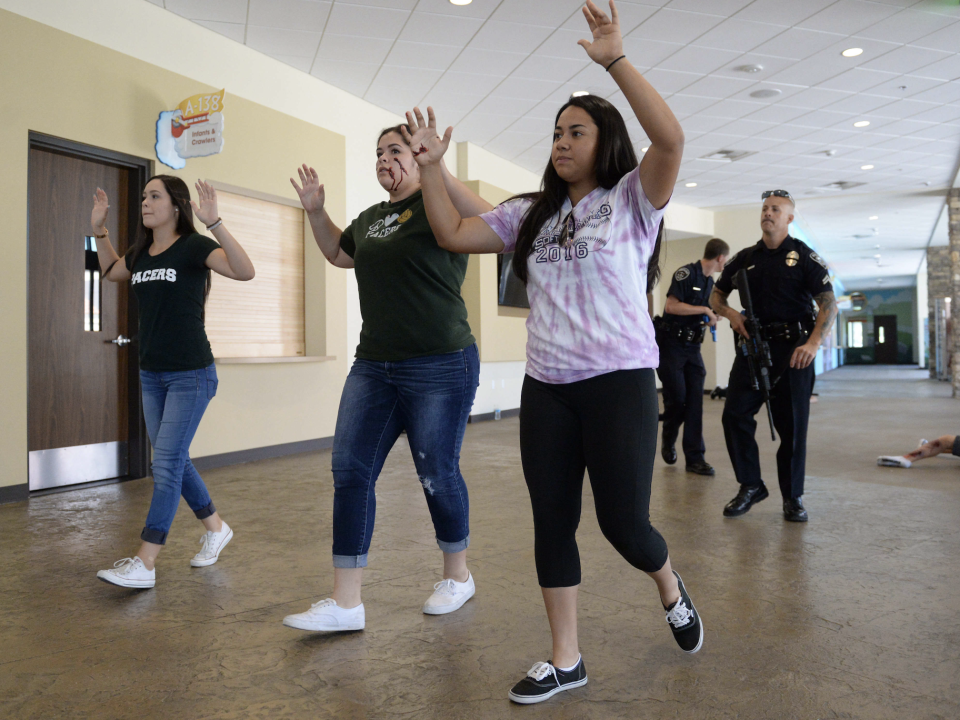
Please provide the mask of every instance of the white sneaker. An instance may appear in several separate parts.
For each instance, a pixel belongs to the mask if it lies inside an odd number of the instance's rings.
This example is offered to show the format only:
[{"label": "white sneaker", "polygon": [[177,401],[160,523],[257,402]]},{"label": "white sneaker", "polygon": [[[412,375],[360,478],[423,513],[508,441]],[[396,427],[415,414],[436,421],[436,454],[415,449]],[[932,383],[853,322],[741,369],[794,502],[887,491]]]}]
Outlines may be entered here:
[{"label": "white sneaker", "polygon": [[200,538],[201,550],[191,559],[190,565],[194,567],[203,567],[211,565],[217,562],[220,553],[233,537],[233,532],[226,522],[222,522],[222,529],[218,532],[208,531]]},{"label": "white sneaker", "polygon": [[125,558],[116,562],[112,569],[98,571],[97,577],[103,581],[123,587],[138,588],[153,588],[155,584],[155,570],[147,570],[139,556],[133,558]]},{"label": "white sneaker", "polygon": [[333,599],[329,598],[313,604],[307,612],[285,616],[283,622],[285,626],[301,630],[316,631],[329,631],[334,632],[341,631],[362,630],[365,625],[365,611],[362,603],[356,607],[347,609],[339,607]]},{"label": "white sneaker", "polygon": [[475,585],[472,574],[468,574],[467,582],[458,582],[452,579],[446,579],[434,585],[435,591],[426,602],[423,607],[423,613],[436,615],[449,613],[455,611],[464,605],[475,593]]}]

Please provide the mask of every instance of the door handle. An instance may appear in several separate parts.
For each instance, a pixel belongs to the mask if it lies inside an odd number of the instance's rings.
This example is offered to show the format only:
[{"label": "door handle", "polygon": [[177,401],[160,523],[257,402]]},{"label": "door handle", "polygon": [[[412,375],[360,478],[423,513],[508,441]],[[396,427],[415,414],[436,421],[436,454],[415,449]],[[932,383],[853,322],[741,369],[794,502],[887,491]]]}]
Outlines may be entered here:
[{"label": "door handle", "polygon": [[116,339],[108,340],[103,341],[107,343],[115,344],[122,347],[132,342],[132,338],[127,338],[120,334]]}]

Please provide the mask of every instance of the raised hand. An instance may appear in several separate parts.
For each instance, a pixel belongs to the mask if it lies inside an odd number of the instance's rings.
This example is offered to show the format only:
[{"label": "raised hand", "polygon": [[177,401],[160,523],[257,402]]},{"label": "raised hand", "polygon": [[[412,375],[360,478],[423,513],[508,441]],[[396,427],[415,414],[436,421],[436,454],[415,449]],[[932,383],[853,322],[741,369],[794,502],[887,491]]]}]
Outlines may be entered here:
[{"label": "raised hand", "polygon": [[615,60],[623,54],[623,45],[618,13],[613,0],[609,0],[610,18],[591,0],[587,0],[586,4],[583,8],[583,12],[593,36],[593,42],[586,40],[579,40],[578,44],[585,49],[590,59],[606,68]]},{"label": "raised hand", "polygon": [[218,212],[216,192],[212,185],[199,179],[195,185],[198,195],[199,203],[191,200],[191,204],[195,217],[208,226],[214,223],[218,217]]},{"label": "raised hand", "polygon": [[91,225],[95,235],[103,235],[104,233],[109,206],[107,194],[103,190],[98,187],[94,196],[94,204],[91,216]]},{"label": "raised hand", "polygon": [[440,162],[449,145],[453,130],[452,126],[447,128],[442,139],[437,133],[436,119],[432,107],[427,107],[428,119],[426,123],[419,108],[414,108],[413,115],[408,111],[406,115],[407,125],[413,132],[408,132],[405,128],[401,128],[404,139],[412,149],[415,160],[420,166],[424,166]]},{"label": "raised hand", "polygon": [[292,178],[290,180],[298,195],[304,210],[308,213],[316,213],[323,209],[325,202],[325,194],[324,185],[319,182],[318,174],[313,168],[303,164],[298,170],[301,186]]}]

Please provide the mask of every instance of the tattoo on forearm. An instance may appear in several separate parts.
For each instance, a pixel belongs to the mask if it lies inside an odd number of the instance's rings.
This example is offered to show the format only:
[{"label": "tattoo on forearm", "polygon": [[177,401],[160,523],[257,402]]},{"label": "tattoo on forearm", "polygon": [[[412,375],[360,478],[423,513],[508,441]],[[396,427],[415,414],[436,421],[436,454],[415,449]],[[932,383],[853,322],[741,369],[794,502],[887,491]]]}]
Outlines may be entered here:
[{"label": "tattoo on forearm", "polygon": [[837,302],[833,291],[826,291],[814,297],[819,309],[815,330],[818,334],[818,338],[822,342],[830,330],[834,321],[838,314]]},{"label": "tattoo on forearm", "polygon": [[714,289],[711,294],[709,301],[709,303],[714,312],[720,314],[723,309],[730,307],[727,301],[727,295],[716,289]]}]

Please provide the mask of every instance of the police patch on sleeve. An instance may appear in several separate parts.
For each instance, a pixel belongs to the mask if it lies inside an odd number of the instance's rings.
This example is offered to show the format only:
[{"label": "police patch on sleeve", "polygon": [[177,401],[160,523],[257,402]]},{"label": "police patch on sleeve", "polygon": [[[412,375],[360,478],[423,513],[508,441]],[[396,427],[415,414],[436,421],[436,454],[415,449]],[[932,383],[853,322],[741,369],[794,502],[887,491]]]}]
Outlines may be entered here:
[{"label": "police patch on sleeve", "polygon": [[686,267],[680,267],[676,272],[674,276],[674,280],[681,282],[686,279],[690,276],[690,270]]},{"label": "police patch on sleeve", "polygon": [[809,257],[814,261],[823,267],[824,269],[829,270],[829,269],[825,261],[815,252],[811,252]]}]

